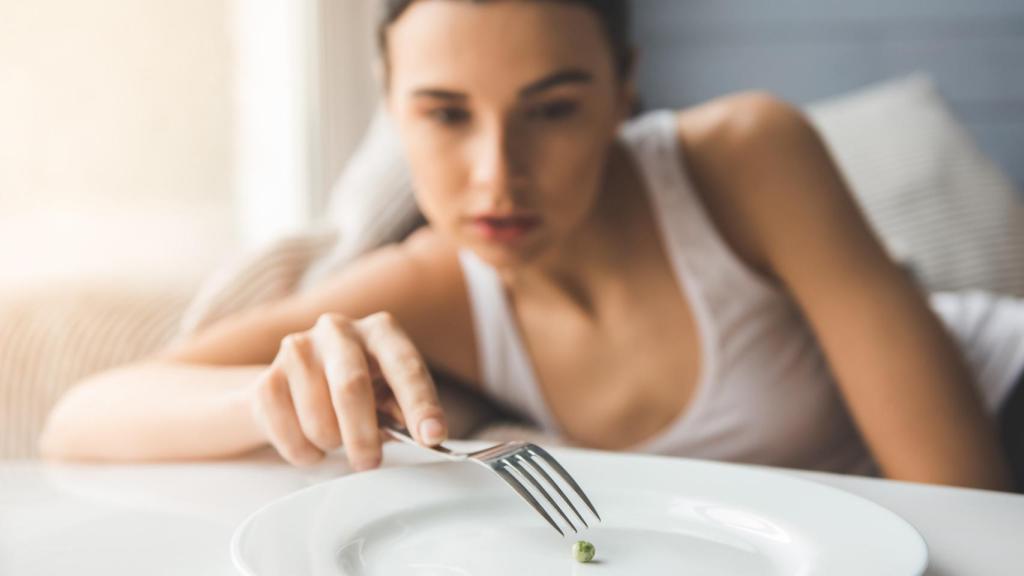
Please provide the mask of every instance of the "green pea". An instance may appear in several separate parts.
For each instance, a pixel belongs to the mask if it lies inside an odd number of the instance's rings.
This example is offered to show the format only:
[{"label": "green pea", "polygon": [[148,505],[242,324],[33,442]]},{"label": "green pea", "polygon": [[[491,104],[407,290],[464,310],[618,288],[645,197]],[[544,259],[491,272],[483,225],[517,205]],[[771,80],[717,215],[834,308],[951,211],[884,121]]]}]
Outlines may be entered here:
[{"label": "green pea", "polygon": [[575,543],[572,549],[575,560],[581,563],[585,563],[589,562],[594,558],[596,551],[595,546],[589,542],[580,540]]}]

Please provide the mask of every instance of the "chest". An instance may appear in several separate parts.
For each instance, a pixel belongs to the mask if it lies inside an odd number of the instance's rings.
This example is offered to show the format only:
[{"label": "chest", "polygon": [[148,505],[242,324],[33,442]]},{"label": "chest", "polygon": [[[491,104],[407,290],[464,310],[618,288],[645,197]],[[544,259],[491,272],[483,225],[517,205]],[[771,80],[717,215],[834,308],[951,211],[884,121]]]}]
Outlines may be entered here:
[{"label": "chest", "polygon": [[632,279],[617,286],[600,304],[600,312],[593,316],[574,314],[570,311],[545,309],[524,304],[516,307],[517,321],[544,400],[555,420],[569,438],[584,445],[607,449],[627,448],[655,435],[678,418],[688,405],[698,382],[702,348],[693,309],[666,261],[662,265],[637,263],[641,267],[624,276]]}]

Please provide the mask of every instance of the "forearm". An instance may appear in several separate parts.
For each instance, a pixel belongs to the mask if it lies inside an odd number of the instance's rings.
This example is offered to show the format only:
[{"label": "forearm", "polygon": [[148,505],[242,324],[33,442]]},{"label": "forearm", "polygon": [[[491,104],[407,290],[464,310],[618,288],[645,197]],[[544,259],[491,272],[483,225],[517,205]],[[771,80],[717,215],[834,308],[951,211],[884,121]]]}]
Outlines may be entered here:
[{"label": "forearm", "polygon": [[99,374],[85,380],[64,396],[50,414],[40,440],[41,454],[47,458],[86,460],[151,460],[200,459],[232,456],[248,451],[264,443],[263,436],[251,412],[248,392],[266,366],[216,366],[161,363],[154,362],[127,366]]},{"label": "forearm", "polygon": [[[77,460],[128,461],[220,458],[241,454],[265,444],[266,439],[251,410],[250,390],[266,366],[259,365],[241,366],[202,365],[170,362],[153,362],[127,366],[96,375],[80,383],[62,398],[50,414],[40,439],[41,454],[47,458]],[[452,438],[465,437],[490,420],[499,417],[501,412],[480,395],[453,381],[445,381],[443,376],[438,386]]]},{"label": "forearm", "polygon": [[994,426],[984,411],[971,373],[960,352],[922,300],[909,288],[888,290],[884,310],[876,314],[850,314],[843,325],[860,338],[831,343],[835,366],[849,404],[884,473],[890,478],[1001,490],[1009,489],[1008,469],[1000,452]]}]

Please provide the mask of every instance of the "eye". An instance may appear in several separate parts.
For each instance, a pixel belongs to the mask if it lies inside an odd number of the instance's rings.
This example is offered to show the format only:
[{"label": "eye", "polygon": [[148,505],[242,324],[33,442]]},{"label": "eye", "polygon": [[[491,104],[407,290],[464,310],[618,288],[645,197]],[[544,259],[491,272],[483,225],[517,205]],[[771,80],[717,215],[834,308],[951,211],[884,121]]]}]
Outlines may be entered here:
[{"label": "eye", "polygon": [[561,100],[547,103],[531,108],[528,113],[529,117],[542,120],[559,120],[571,116],[578,108],[577,103],[569,100]]},{"label": "eye", "polygon": [[434,109],[429,111],[428,116],[440,124],[447,126],[455,126],[468,121],[469,115],[467,111],[463,109],[455,107],[444,107]]}]

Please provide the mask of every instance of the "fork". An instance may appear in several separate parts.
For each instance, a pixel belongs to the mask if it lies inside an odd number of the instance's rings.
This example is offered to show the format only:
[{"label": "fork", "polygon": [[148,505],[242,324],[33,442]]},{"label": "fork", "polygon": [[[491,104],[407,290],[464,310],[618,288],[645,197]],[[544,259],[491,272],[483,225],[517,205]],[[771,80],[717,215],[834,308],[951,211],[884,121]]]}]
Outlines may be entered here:
[{"label": "fork", "polygon": [[[566,534],[552,516],[531,492],[526,484],[530,485],[576,534],[580,530],[567,513],[566,507],[573,513],[573,517],[584,527],[589,528],[587,521],[563,490],[545,469],[545,463],[579,498],[600,523],[601,519],[594,506],[573,477],[544,449],[532,443],[518,441],[504,442],[479,450],[467,453],[451,450],[442,445],[427,447],[414,440],[408,430],[388,414],[379,413],[378,418],[382,429],[390,436],[399,441],[433,451],[452,461],[469,461],[477,463],[494,472],[551,525],[563,538]],[[557,494],[557,502],[552,490]]]}]

